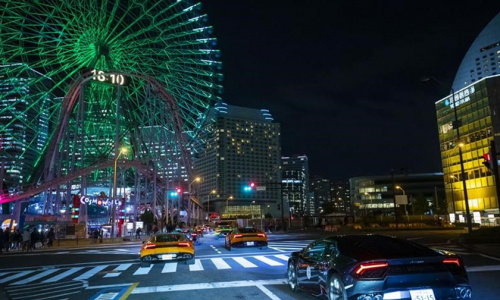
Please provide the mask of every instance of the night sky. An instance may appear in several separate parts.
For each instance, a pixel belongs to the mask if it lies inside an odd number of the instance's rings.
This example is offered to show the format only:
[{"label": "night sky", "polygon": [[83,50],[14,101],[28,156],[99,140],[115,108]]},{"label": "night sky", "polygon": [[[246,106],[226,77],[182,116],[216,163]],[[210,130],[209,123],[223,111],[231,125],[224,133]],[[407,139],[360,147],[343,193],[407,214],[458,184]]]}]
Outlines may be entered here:
[{"label": "night sky", "polygon": [[[281,125],[282,155],[306,154],[309,159],[310,175],[318,175],[331,179],[347,179],[351,177],[390,174],[392,168],[397,173],[404,169],[411,173],[442,172],[434,103],[448,94],[455,74],[466,52],[478,34],[500,10],[500,1],[365,1],[311,0],[307,1],[275,0],[202,0],[204,10],[207,14],[222,53],[223,71],[225,78],[223,100],[228,104],[260,109],[267,108]],[[433,82],[422,82],[421,77],[431,75],[450,86],[441,86]]]}]

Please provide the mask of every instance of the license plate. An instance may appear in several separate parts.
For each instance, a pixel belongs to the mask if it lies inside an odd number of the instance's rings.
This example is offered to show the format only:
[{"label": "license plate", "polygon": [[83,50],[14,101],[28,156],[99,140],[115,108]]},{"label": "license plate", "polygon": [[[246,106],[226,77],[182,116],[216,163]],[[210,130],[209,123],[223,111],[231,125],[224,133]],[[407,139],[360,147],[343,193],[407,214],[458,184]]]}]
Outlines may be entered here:
[{"label": "license plate", "polygon": [[411,299],[414,300],[436,300],[432,289],[424,289],[420,290],[410,290]]},{"label": "license plate", "polygon": [[247,242],[247,246],[254,246],[254,242],[252,240],[251,242]]},{"label": "license plate", "polygon": [[162,260],[171,260],[175,258],[175,254],[166,254],[162,255]]}]

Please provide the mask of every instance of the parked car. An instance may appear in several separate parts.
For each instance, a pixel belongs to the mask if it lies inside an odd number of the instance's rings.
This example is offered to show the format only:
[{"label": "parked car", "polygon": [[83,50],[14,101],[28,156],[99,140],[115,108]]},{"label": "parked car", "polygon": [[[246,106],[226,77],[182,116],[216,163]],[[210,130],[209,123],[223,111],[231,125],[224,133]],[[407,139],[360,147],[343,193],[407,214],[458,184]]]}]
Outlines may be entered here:
[{"label": "parked car", "polygon": [[423,300],[458,299],[465,300],[471,299],[472,292],[462,258],[450,252],[433,249],[405,240],[393,237],[381,235],[345,235],[324,238],[314,241],[298,252],[293,252],[288,262],[287,275],[290,288],[295,292],[301,289],[317,296],[325,296],[329,299],[354,300],[375,300],[390,299]]},{"label": "parked car", "polygon": [[140,259],[141,267],[146,267],[150,265],[150,263],[172,261],[184,261],[188,264],[194,264],[195,260],[195,250],[193,242],[183,233],[174,232],[172,233],[163,233],[154,235],[148,240],[143,243],[140,252]]}]

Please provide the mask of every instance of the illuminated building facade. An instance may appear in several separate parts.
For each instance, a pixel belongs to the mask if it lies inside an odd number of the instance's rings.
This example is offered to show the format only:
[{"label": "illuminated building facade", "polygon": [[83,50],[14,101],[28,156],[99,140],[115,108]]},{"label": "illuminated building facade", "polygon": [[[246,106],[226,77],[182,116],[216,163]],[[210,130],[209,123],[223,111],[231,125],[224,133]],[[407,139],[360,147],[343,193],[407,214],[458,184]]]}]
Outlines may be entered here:
[{"label": "illuminated building facade", "polygon": [[330,180],[316,176],[314,176],[310,181],[310,192],[313,193],[314,197],[313,201],[306,205],[306,210],[309,215],[317,215],[323,213],[328,213],[333,212],[333,203],[331,202],[330,189]]},{"label": "illuminated building facade", "polygon": [[[10,188],[20,191],[29,179],[35,165],[39,163],[38,159],[43,151],[48,137],[49,123],[49,110],[52,99],[45,93],[46,85],[51,79],[39,80],[45,76],[26,65],[22,67],[23,72],[19,72],[19,64],[0,66],[0,128],[5,128],[0,136],[0,167],[3,174],[3,181]],[[45,94],[44,101],[33,102],[35,95]],[[32,120],[36,121],[36,126],[27,126],[27,124],[35,124]]]},{"label": "illuminated building facade", "polygon": [[331,182],[331,199],[333,208],[333,212],[352,214],[352,208],[350,198],[350,190],[348,181],[339,180]]},{"label": "illuminated building facade", "polygon": [[[260,110],[218,103],[211,113],[212,122],[200,137],[201,140],[205,141],[204,146],[195,156],[193,163],[194,167],[194,173],[202,179],[199,185],[198,197],[205,206],[205,209],[210,201],[210,211],[219,213],[222,218],[255,218],[267,214],[278,216],[277,206],[280,200],[280,185],[281,179],[280,158],[281,154],[280,139],[280,124],[273,121],[271,114],[265,109]],[[251,182],[255,183],[255,187],[248,189]],[[215,195],[210,193],[216,191]]]},{"label": "illuminated building facade", "polygon": [[308,204],[309,182],[309,165],[307,156],[303,155],[296,155],[288,157],[281,157],[282,167],[282,196],[286,201],[290,214],[296,217],[299,217],[310,214],[310,212],[315,210],[315,208]]},{"label": "illuminated building facade", "polygon": [[[494,174],[483,163],[483,154],[489,153],[490,142],[494,140],[498,152],[500,145],[500,120],[496,114],[500,109],[500,75],[489,77],[481,79],[436,102],[437,120],[442,163],[448,204],[448,212],[453,222],[455,210],[459,222],[465,222],[465,206],[460,159],[458,146],[462,142],[463,161],[470,212],[475,223],[482,223],[489,222],[494,216],[499,214],[498,200]],[[451,123],[455,120],[455,108],[460,125],[459,129],[461,141],[457,141],[457,134]]]}]

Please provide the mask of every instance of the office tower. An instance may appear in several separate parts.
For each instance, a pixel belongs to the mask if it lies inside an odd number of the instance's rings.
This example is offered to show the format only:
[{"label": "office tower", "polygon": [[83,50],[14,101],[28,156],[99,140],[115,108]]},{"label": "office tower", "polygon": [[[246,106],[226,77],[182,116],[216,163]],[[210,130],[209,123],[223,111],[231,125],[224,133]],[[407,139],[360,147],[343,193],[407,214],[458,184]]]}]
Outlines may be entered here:
[{"label": "office tower", "polygon": [[288,207],[291,215],[298,217],[309,214],[307,207],[307,202],[309,190],[309,173],[308,158],[304,155],[295,155],[293,156],[281,158],[282,166],[282,181],[283,197],[285,200],[285,207]]}]

